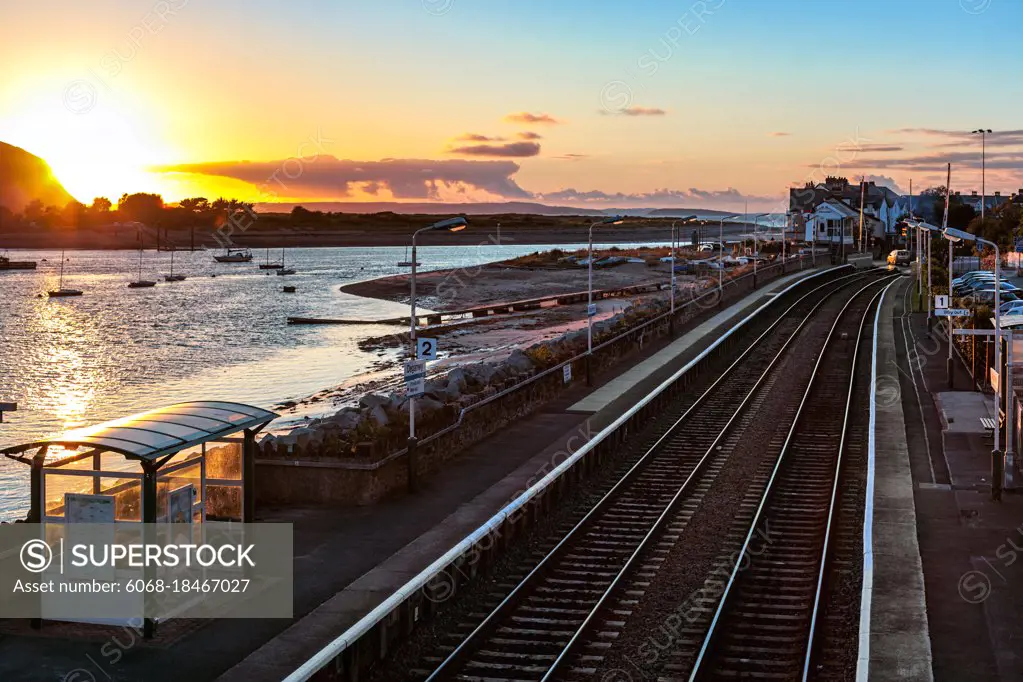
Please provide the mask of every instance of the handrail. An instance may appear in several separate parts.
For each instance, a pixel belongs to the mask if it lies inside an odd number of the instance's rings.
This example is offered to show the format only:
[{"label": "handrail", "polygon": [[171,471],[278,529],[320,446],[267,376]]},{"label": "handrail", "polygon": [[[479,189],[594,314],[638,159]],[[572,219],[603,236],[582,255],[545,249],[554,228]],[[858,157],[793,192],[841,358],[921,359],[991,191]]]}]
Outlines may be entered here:
[{"label": "handrail", "polygon": [[[748,315],[718,338],[698,355],[669,377],[542,478],[496,513],[482,525],[412,578],[384,601],[314,655],[288,676],[283,682],[305,682],[404,603],[409,597],[426,586],[438,574],[498,527],[510,516],[546,490],[552,483],[670,387],[684,375],[772,304],[777,297],[773,297]],[[833,269],[826,269],[796,281],[777,293],[781,296],[811,279],[832,273]]]},{"label": "handrail", "polygon": [[[462,425],[467,414],[521,389],[543,378],[562,370],[565,366],[584,359],[588,354],[584,352],[563,361],[489,397],[460,409],[458,417],[453,423],[417,442],[417,448],[421,449],[430,443],[458,429]],[[718,287],[714,287],[699,296],[685,302],[673,312],[662,313],[631,328],[614,337],[594,346],[594,352],[618,342],[630,335],[680,313],[691,305],[696,305],[705,298],[720,294]],[[360,468],[367,470],[376,470],[394,460],[406,455],[408,451],[406,446]],[[726,286],[735,286],[746,279],[777,267],[782,267],[785,263],[776,263],[761,269],[759,273],[748,273],[729,281]],[[807,260],[807,256],[801,256],[801,260]]]}]

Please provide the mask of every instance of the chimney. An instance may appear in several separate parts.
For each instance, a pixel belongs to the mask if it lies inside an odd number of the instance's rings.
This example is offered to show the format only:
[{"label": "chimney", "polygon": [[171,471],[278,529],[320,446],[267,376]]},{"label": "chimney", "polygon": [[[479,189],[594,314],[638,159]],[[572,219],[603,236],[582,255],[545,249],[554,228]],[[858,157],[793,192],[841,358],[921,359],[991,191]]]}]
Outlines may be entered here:
[{"label": "chimney", "polygon": [[978,192],[975,190],[973,191],[972,192],[972,196],[978,196]]},{"label": "chimney", "polygon": [[995,191],[994,194],[995,197],[1000,197],[1000,191]]}]

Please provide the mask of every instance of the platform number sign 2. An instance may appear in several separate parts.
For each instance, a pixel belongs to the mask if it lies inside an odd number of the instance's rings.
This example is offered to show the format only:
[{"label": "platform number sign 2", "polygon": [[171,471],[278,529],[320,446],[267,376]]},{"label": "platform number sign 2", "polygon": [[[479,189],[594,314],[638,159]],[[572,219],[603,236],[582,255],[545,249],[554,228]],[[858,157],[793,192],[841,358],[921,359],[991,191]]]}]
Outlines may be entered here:
[{"label": "platform number sign 2", "polygon": [[437,340],[433,338],[417,338],[417,359],[422,360],[437,360]]}]

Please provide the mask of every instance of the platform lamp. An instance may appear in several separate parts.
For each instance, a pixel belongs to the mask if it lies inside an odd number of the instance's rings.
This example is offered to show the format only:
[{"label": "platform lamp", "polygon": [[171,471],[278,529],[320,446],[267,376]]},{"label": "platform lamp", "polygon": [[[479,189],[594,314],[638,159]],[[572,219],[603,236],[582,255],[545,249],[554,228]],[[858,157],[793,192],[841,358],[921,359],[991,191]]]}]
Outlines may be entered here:
[{"label": "platform lamp", "polygon": [[[1000,379],[999,383],[1006,396],[1004,404],[1006,429],[1005,452],[1004,461],[999,451],[999,427],[994,428],[994,449],[992,453],[992,499],[998,500],[1001,496],[1001,488],[1009,489],[1013,487],[1014,470],[1012,397],[1011,374],[1011,333],[1009,337],[1006,368],[1002,368],[1001,357],[1000,294],[1001,285],[1000,274],[1000,252],[997,244],[965,231],[952,228],[944,228],[943,234],[950,242],[969,241],[987,245],[995,250],[995,292],[994,296],[995,336],[995,365],[998,369]],[[951,377],[952,365],[951,352],[952,326],[950,317],[949,324],[949,350],[948,369]]]},{"label": "platform lamp", "polygon": [[[420,233],[429,231],[456,232],[463,230],[468,226],[467,220],[460,216],[439,221],[413,232],[411,248],[410,306],[411,310],[410,321],[410,357],[417,360],[416,315],[416,282],[417,254],[416,239]],[[417,455],[416,451],[417,441],[415,434],[415,397],[410,395],[408,399],[409,411],[409,435],[407,443],[407,483],[409,492],[415,492],[417,488]]]},{"label": "platform lamp", "polygon": [[754,263],[753,276],[753,288],[756,289],[757,285],[757,268],[759,257],[758,235],[759,219],[771,215],[770,213],[762,213],[753,216],[754,226],[754,248],[753,259]]},{"label": "platform lamp", "polygon": [[718,256],[718,266],[719,304],[723,299],[723,253],[724,249],[723,230],[723,225],[725,221],[734,219],[739,217],[738,213],[733,215],[723,216],[719,218],[719,233]]},{"label": "platform lamp", "polygon": [[593,228],[598,226],[613,225],[621,224],[624,220],[624,216],[614,215],[592,223],[589,227],[588,234],[588,289],[587,322],[587,351],[585,363],[586,382],[587,386],[592,386],[591,356],[592,352],[592,319],[595,315],[595,309],[593,305],[593,288],[592,284],[593,264]]},{"label": "platform lamp", "polygon": [[695,215],[689,215],[673,221],[671,228],[670,271],[670,304],[669,327],[669,335],[674,336],[674,325],[676,276],[675,271],[675,254],[676,248],[680,241],[677,229],[679,223],[687,224],[698,217]]}]

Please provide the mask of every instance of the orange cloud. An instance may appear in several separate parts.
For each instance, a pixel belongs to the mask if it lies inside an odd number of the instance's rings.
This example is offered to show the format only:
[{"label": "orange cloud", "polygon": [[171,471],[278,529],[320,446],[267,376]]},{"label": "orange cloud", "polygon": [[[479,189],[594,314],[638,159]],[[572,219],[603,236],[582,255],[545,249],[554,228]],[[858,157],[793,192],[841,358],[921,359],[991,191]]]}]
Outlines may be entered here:
[{"label": "orange cloud", "polygon": [[535,124],[555,125],[562,123],[547,113],[534,114],[529,112],[517,112],[506,116],[505,121],[512,123]]}]

